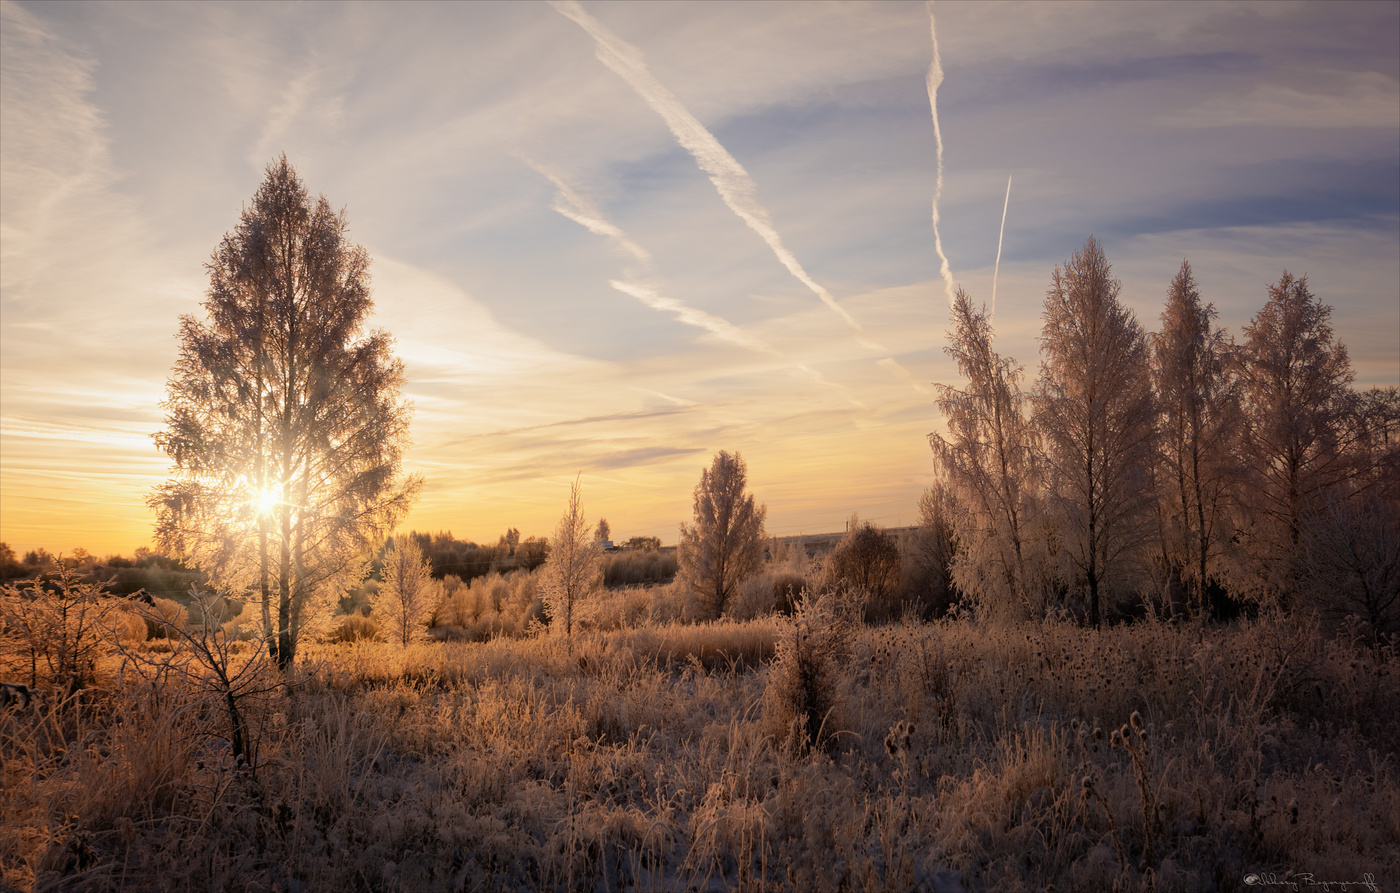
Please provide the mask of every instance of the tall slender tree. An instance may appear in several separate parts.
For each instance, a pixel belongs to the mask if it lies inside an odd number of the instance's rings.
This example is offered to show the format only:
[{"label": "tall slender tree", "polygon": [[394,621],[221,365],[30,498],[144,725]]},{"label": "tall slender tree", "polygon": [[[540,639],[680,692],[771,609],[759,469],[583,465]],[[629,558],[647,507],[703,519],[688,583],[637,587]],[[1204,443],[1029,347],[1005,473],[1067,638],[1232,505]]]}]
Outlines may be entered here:
[{"label": "tall slender tree", "polygon": [[412,503],[421,482],[401,475],[401,456],[408,437],[410,406],[401,396],[403,369],[387,333],[363,331],[371,306],[368,253],[348,241],[345,214],[334,212],[323,196],[313,202],[284,155],[272,164],[236,229],[226,235],[206,266],[211,282],[203,305],[208,319],[181,317],[180,355],[167,384],[166,426],[155,442],[174,461],[173,476],[147,500],[157,514],[156,539],[160,546],[201,566],[226,588],[252,587],[258,595],[273,654],[283,668],[294,660],[299,639],[324,620],[342,585],[359,575],[369,554]]},{"label": "tall slender tree", "polygon": [[1330,320],[1332,308],[1318,300],[1308,289],[1307,279],[1284,271],[1278,283],[1269,287],[1269,299],[1244,330],[1244,342],[1234,356],[1242,388],[1243,411],[1242,453],[1248,468],[1242,572],[1235,585],[1265,601],[1287,601],[1296,585],[1307,517],[1321,513],[1328,499],[1358,471],[1345,441],[1350,435],[1345,420],[1354,398],[1349,386],[1354,376],[1345,345],[1335,342]]},{"label": "tall slender tree", "polygon": [[440,584],[432,579],[430,563],[423,553],[415,537],[401,533],[386,543],[381,570],[382,584],[370,599],[371,610],[385,635],[404,646],[427,637],[427,625],[441,595]]},{"label": "tall slender tree", "polygon": [[947,419],[949,437],[931,433],[928,439],[960,509],[953,520],[959,548],[952,567],[954,585],[972,598],[984,615],[999,616],[1033,613],[1039,606],[1034,557],[1038,547],[1031,532],[1036,520],[1037,465],[1033,456],[1034,438],[1026,398],[1019,387],[1024,369],[1011,358],[999,355],[994,348],[992,326],[985,307],[975,310],[965,291],[957,290],[952,311],[954,325],[945,352],[954,358],[968,383],[964,389],[938,384],[938,407]]},{"label": "tall slender tree", "polygon": [[550,609],[552,623],[563,628],[565,635],[570,638],[578,605],[602,584],[601,547],[599,542],[591,537],[582,507],[580,482],[577,478],[572,484],[569,505],[556,528],[544,568],[545,600]]},{"label": "tall slender tree", "polygon": [[1161,318],[1162,330],[1153,336],[1153,382],[1157,397],[1160,427],[1162,541],[1167,560],[1180,571],[1198,611],[1204,609],[1206,585],[1216,573],[1223,543],[1229,536],[1230,497],[1239,478],[1235,447],[1239,415],[1238,387],[1228,367],[1230,345],[1224,332],[1212,324],[1217,315],[1213,304],[1203,304],[1190,264],[1185,259],[1171,284]]},{"label": "tall slender tree", "polygon": [[1101,596],[1128,582],[1150,533],[1151,487],[1155,418],[1146,336],[1131,311],[1118,301],[1121,288],[1098,241],[1092,237],[1062,268],[1057,267],[1045,300],[1041,341],[1043,359],[1036,397],[1036,419],[1043,441],[1061,548],[1087,591],[1090,623],[1097,628],[1101,620]]}]

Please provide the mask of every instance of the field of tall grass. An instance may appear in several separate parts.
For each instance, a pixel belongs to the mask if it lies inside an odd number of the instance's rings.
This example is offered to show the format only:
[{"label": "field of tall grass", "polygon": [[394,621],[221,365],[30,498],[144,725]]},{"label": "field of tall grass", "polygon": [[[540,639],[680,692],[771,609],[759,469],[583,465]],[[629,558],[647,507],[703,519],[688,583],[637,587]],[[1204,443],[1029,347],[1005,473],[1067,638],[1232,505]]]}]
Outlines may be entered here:
[{"label": "field of tall grass", "polygon": [[540,626],[519,636],[398,646],[372,641],[309,646],[287,676],[278,675],[247,642],[228,645],[227,668],[247,671],[236,690],[245,754],[235,760],[226,688],[178,671],[181,647],[159,639],[104,655],[86,688],[41,687],[36,701],[0,712],[0,883],[19,890],[334,890],[1232,890],[1293,875],[1391,888],[1400,880],[1400,658],[1343,636],[1327,638],[1306,619],[1271,616],[1227,626],[1143,622],[1095,631],[1060,623],[997,627],[950,619],[866,627],[829,599],[803,602],[796,614],[698,624],[639,607],[651,592],[622,589],[612,613],[568,641]]}]

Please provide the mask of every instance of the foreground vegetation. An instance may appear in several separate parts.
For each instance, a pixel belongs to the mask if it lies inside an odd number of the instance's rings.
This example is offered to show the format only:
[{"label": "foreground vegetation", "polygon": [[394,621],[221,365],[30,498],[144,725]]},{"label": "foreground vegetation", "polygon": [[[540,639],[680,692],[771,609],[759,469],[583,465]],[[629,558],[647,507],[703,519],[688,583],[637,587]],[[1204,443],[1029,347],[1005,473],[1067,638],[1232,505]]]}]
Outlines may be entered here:
[{"label": "foreground vegetation", "polygon": [[[85,688],[43,687],[36,702],[0,713],[0,863],[3,883],[21,889],[379,890],[504,889],[589,890],[1238,889],[1246,872],[1310,872],[1318,880],[1400,879],[1400,791],[1395,742],[1400,740],[1400,662],[1393,650],[1324,635],[1307,618],[1269,615],[1227,627],[1147,621],[1095,631],[1062,622],[994,627],[955,619],[866,626],[830,595],[800,604],[796,615],[699,624],[651,621],[649,611],[600,619],[568,641],[547,631],[480,642],[312,645],[284,672],[252,645],[198,635],[127,643],[102,658]],[[225,666],[246,675],[224,690],[181,670],[180,656],[200,641],[224,644]],[[234,690],[247,746],[236,760],[227,693]],[[660,601],[666,590],[633,590],[631,601]]]}]

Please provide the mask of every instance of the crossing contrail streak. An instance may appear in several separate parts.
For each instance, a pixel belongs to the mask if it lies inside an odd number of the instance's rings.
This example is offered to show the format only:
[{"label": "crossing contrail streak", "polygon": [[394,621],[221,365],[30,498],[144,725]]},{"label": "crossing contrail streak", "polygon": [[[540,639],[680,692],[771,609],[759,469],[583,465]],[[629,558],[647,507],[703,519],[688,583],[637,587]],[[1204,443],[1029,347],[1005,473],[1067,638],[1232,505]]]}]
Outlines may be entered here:
[{"label": "crossing contrail streak", "polygon": [[[868,349],[888,354],[888,349],[872,339],[863,328],[835,299],[828,290],[814,280],[782,242],[767,210],[756,198],[756,185],[745,169],[689,111],[674,94],[651,73],[640,51],[610,31],[585,11],[576,0],[551,0],[552,6],[581,27],[595,40],[597,58],[626,82],[666,123],[675,138],[693,157],[712,182],[725,204],[766,243],[782,265],[851,328],[856,341]],[[899,364],[888,356],[878,364],[892,371]]]},{"label": "crossing contrail streak", "polygon": [[937,110],[936,93],[943,80],[943,73],[940,62],[932,0],[927,0],[926,7],[928,13],[932,46],[932,58],[927,77],[927,87],[934,131],[936,150],[936,181],[932,207],[932,222],[935,241],[935,248],[940,260],[940,274],[944,282],[950,308],[953,304],[955,290],[949,262],[942,248],[939,230],[939,207],[943,186],[943,145]]},{"label": "crossing contrail streak", "polygon": [[[841,390],[855,406],[866,408],[850,395],[848,389],[833,384],[818,372],[805,364],[795,361],[776,348],[724,319],[661,294],[655,284],[642,278],[637,270],[627,270],[626,278],[609,280],[612,288],[637,300],[654,310],[671,314],[681,323],[701,329],[722,340],[753,351],[777,357],[814,382]],[[636,261],[648,272],[652,269],[652,256],[620,228],[606,218],[594,204],[576,190],[557,173],[528,159],[521,158],[530,166],[553,183],[558,190],[551,208],[555,211],[597,235],[607,238],[611,244]]]},{"label": "crossing contrail streak", "polygon": [[1012,177],[1009,175],[999,236],[997,253],[994,268],[994,275],[991,296],[991,315],[994,319],[996,304],[997,277],[999,272],[999,264],[1002,248],[1007,210],[1009,203],[1009,195]]},{"label": "crossing contrail streak", "polygon": [[[630,272],[626,279],[608,281],[613,288],[642,302],[653,309],[673,314],[684,324],[700,328],[728,342],[756,351],[782,356],[777,350],[721,318],[661,295],[654,286],[637,280]],[[598,235],[605,237],[616,247],[648,269],[651,265],[651,255],[621,229],[605,218],[597,208],[557,174],[531,162],[527,162],[556,186],[558,192],[552,205],[553,210]]]}]

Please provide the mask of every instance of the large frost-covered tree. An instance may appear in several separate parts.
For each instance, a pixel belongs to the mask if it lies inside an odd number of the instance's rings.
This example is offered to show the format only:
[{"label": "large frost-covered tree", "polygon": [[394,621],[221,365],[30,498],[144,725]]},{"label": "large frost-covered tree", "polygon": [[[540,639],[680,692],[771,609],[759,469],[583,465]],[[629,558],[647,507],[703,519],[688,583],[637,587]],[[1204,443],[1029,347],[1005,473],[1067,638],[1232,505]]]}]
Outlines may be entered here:
[{"label": "large frost-covered tree", "polygon": [[1171,284],[1161,318],[1162,330],[1153,336],[1153,381],[1159,406],[1161,473],[1160,495],[1163,523],[1163,550],[1189,587],[1197,610],[1204,609],[1206,585],[1216,575],[1224,541],[1228,539],[1230,500],[1240,475],[1235,448],[1239,423],[1239,403],[1235,377],[1228,371],[1230,345],[1223,331],[1212,325],[1217,313],[1213,304],[1203,304],[1190,264],[1185,260]]},{"label": "large frost-covered tree", "polygon": [[401,395],[403,369],[387,333],[363,330],[372,306],[367,252],[348,241],[346,218],[321,197],[313,202],[285,155],[272,164],[237,227],[225,236],[207,265],[210,281],[202,320],[190,315],[181,318],[180,353],[167,385],[166,426],[154,439],[174,463],[171,479],[157,488],[148,501],[157,514],[156,539],[160,546],[206,569],[218,584],[231,589],[252,588],[258,597],[272,653],[284,668],[294,660],[299,639],[324,621],[345,583],[358,578],[371,551],[410,506],[420,483],[401,474],[401,455],[407,441],[410,407]]},{"label": "large frost-covered tree", "polygon": [[1249,472],[1242,515],[1248,521],[1241,537],[1244,547],[1236,587],[1266,601],[1288,598],[1295,585],[1308,515],[1320,514],[1341,486],[1359,471],[1346,441],[1352,437],[1345,418],[1355,398],[1349,386],[1354,376],[1345,346],[1334,342],[1330,306],[1321,303],[1308,289],[1307,279],[1284,271],[1278,283],[1269,287],[1269,299],[1244,330],[1244,341],[1236,355],[1244,408],[1241,452]]},{"label": "large frost-covered tree", "polygon": [[1037,502],[1037,467],[1033,453],[1034,440],[1026,399],[1021,390],[1022,367],[1011,358],[1001,356],[994,348],[992,327],[985,308],[974,309],[964,290],[957,290],[952,311],[954,326],[945,349],[968,381],[963,389],[938,384],[938,406],[948,421],[948,438],[933,432],[928,439],[958,507],[953,519],[959,548],[951,569],[956,587],[971,598],[985,616],[1034,613],[1039,606],[1036,559],[1041,544],[1033,536]]},{"label": "large frost-covered tree", "polygon": [[1088,596],[1090,624],[1099,626],[1102,597],[1128,581],[1150,534],[1151,485],[1155,424],[1146,336],[1131,311],[1119,301],[1120,283],[1112,278],[1110,265],[1098,241],[1092,238],[1060,268],[1056,269],[1045,299],[1041,337],[1042,361],[1036,401],[1036,424],[1042,438],[1060,546]]}]

